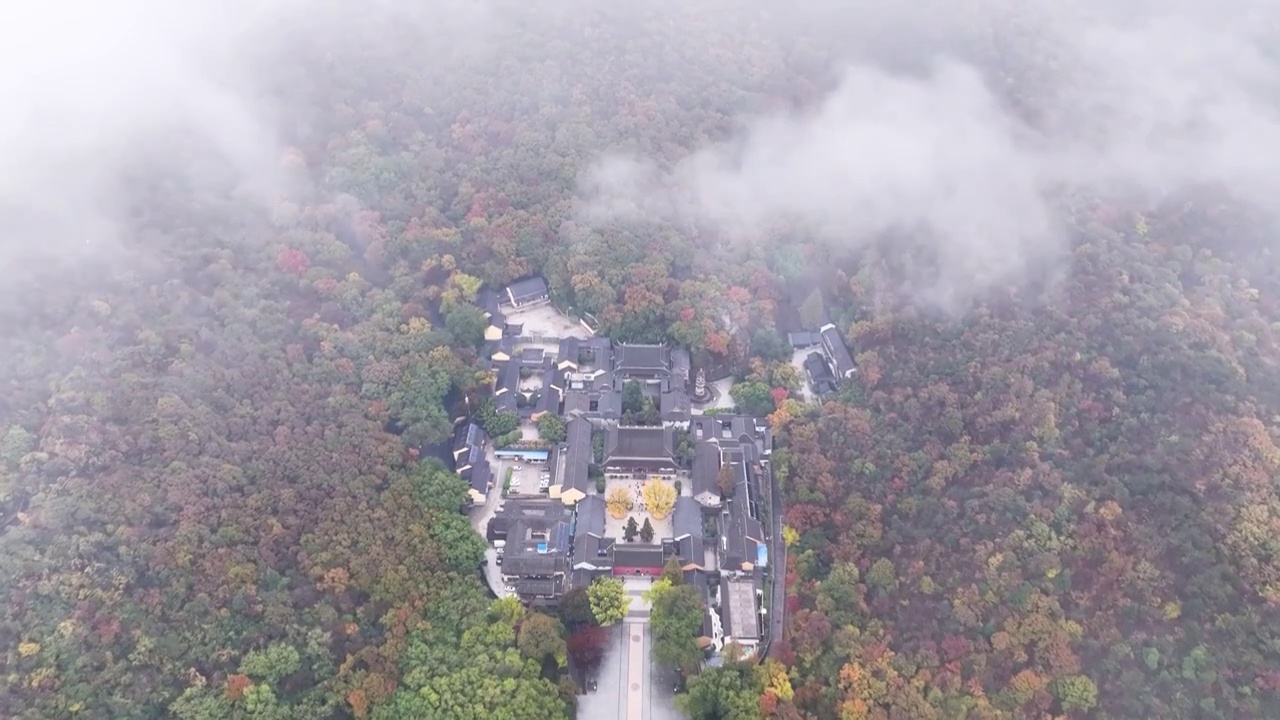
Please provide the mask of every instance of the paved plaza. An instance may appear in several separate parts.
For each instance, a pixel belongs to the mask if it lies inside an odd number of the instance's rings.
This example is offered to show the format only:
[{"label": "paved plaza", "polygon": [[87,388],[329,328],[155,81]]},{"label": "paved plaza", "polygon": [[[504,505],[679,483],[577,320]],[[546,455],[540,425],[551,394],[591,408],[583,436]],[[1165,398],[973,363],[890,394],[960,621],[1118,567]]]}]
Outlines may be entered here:
[{"label": "paved plaza", "polygon": [[649,655],[652,641],[646,617],[630,617],[614,630],[613,640],[598,670],[598,689],[579,697],[578,717],[593,720],[684,720],[684,716],[674,707],[674,677],[670,671],[663,671],[653,668]]},{"label": "paved plaza", "polygon": [[642,507],[643,501],[640,489],[646,481],[640,480],[608,480],[606,484],[606,499],[615,487],[623,487],[632,495],[634,502],[633,508],[627,515],[620,519],[616,519],[606,512],[606,522],[605,535],[622,539],[627,517],[634,517],[638,526],[642,527],[646,518],[650,520],[655,532],[655,541],[671,537],[673,529],[673,520],[671,514],[660,520],[652,516]]},{"label": "paved plaza", "polygon": [[506,308],[506,323],[524,325],[522,335],[555,338],[567,338],[571,337],[583,339],[591,337],[591,333],[577,321],[562,314],[549,304],[543,304],[537,306],[514,310]]}]

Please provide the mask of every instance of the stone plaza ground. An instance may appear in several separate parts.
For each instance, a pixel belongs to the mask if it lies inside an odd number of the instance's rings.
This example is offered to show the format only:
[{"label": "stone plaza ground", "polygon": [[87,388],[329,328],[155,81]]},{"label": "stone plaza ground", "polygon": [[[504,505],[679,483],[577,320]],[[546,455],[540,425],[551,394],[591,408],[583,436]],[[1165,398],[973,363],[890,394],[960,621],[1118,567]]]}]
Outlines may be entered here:
[{"label": "stone plaza ground", "polygon": [[514,310],[509,308],[505,309],[507,323],[516,324],[523,324],[522,336],[553,338],[561,339],[570,337],[583,339],[591,337],[591,333],[579,322],[562,314],[547,302],[536,306]]},{"label": "stone plaza ground", "polygon": [[674,703],[675,674],[671,671],[655,667],[649,657],[652,641],[646,617],[630,617],[612,630],[612,639],[597,674],[597,690],[578,697],[577,717],[592,720],[682,720],[686,717],[676,709]]},{"label": "stone plaza ground", "polygon": [[[627,490],[633,498],[634,506],[627,516],[617,520],[606,512],[606,520],[605,535],[621,539],[628,517],[635,517],[638,526],[643,526],[645,519],[649,518],[655,532],[654,536],[655,541],[672,536],[672,517],[670,513],[665,519],[656,519],[643,508],[643,499],[640,489],[646,481],[642,480],[607,480],[605,498],[617,487],[621,487]],[[670,484],[672,481],[661,481]]]}]

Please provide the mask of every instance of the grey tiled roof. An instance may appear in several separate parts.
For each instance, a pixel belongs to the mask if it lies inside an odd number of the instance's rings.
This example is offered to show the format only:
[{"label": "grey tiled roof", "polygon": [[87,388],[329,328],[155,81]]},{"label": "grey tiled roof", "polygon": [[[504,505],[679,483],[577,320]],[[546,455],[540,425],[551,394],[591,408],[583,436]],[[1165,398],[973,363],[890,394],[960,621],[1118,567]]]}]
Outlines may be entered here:
[{"label": "grey tiled roof", "polygon": [[822,338],[820,332],[808,331],[802,331],[800,332],[788,333],[788,340],[791,346],[795,349],[801,349],[818,345],[821,343]]},{"label": "grey tiled roof", "polygon": [[468,465],[474,467],[484,459],[483,446],[486,438],[484,433],[478,424],[472,422],[460,423],[455,429],[453,441],[453,454],[455,461],[455,469],[460,469]]},{"label": "grey tiled roof", "polygon": [[682,496],[677,498],[673,514],[673,537],[679,538],[689,535],[701,540],[702,536],[702,512],[701,507],[692,497]]},{"label": "grey tiled roof", "polygon": [[693,462],[691,476],[693,495],[700,495],[708,492],[718,497],[720,493],[717,481],[720,464],[720,454],[716,445],[706,440],[697,442]]},{"label": "grey tiled roof", "polygon": [[548,288],[545,280],[540,275],[515,281],[507,286],[506,291],[509,299],[517,303],[517,304],[527,302],[545,297],[548,293]]},{"label": "grey tiled roof", "polygon": [[653,374],[665,374],[671,371],[670,349],[662,345],[642,345],[620,344],[614,347],[614,369],[618,372],[624,374],[634,373]]},{"label": "grey tiled roof", "polygon": [[482,459],[479,463],[473,466],[467,473],[465,478],[469,481],[471,488],[477,492],[483,494],[488,492],[491,475],[491,470],[488,462]]},{"label": "grey tiled roof", "polygon": [[567,434],[564,452],[565,459],[561,484],[565,489],[572,488],[586,493],[590,487],[589,468],[592,458],[591,426],[589,421],[579,418],[569,418],[567,425]]},{"label": "grey tiled roof", "polygon": [[614,565],[625,567],[661,567],[664,563],[663,550],[661,545],[632,544],[620,543],[614,546]]},{"label": "grey tiled roof", "polygon": [[756,610],[756,584],[753,578],[741,578],[731,579],[725,576],[721,581],[720,602],[726,635],[739,640],[755,640],[760,638],[759,616]]},{"label": "grey tiled roof", "polygon": [[655,461],[671,460],[673,452],[674,434],[670,428],[660,427],[626,427],[610,426],[605,444],[605,463],[618,460]]},{"label": "grey tiled roof", "polygon": [[496,384],[494,400],[497,411],[516,412],[518,407],[516,396],[519,390],[519,377],[520,363],[514,360],[510,360],[503,363],[500,367]]},{"label": "grey tiled roof", "polygon": [[821,329],[823,344],[831,357],[835,373],[838,377],[846,377],[855,370],[855,366],[847,346],[839,330],[832,324],[827,324]]},{"label": "grey tiled roof", "polygon": [[689,396],[681,389],[672,391],[663,392],[660,397],[659,404],[661,418],[665,421],[674,421],[687,420],[691,410],[691,402]]}]

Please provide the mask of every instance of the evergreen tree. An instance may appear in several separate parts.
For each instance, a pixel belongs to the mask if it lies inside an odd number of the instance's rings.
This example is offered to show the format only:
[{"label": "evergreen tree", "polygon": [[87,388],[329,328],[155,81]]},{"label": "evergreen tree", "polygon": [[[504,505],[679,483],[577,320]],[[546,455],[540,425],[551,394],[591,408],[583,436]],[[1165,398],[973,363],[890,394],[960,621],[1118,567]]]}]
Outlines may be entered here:
[{"label": "evergreen tree", "polygon": [[639,533],[642,542],[646,543],[650,543],[654,540],[655,531],[649,518],[646,518],[643,525],[640,529]]}]

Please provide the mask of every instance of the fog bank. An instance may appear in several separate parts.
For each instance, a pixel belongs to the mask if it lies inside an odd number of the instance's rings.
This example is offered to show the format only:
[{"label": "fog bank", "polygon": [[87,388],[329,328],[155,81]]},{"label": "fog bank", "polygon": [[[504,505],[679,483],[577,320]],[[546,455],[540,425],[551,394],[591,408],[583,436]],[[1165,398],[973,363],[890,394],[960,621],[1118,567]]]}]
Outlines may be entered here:
[{"label": "fog bank", "polygon": [[[865,1],[862,18],[831,9],[829,23],[867,41],[846,49],[840,83],[816,106],[802,113],[756,119],[730,139],[695,151],[673,166],[662,167],[650,158],[620,155],[604,156],[582,180],[580,212],[587,222],[646,221],[700,223],[741,238],[778,223],[837,247],[857,249],[893,236],[928,245],[936,268],[911,291],[923,301],[952,307],[997,284],[1018,281],[1032,264],[1050,261],[1063,247],[1066,229],[1052,202],[1055,195],[1078,190],[1154,198],[1189,185],[1216,184],[1248,200],[1266,204],[1280,186],[1279,82],[1276,63],[1263,47],[1280,9],[1235,2],[1235,13],[1201,3],[1084,5],[1070,13],[1043,6],[947,6],[926,2],[889,7]],[[810,14],[808,26],[820,25],[824,11],[802,3],[796,15]],[[946,31],[928,42],[929,27]]]}]

